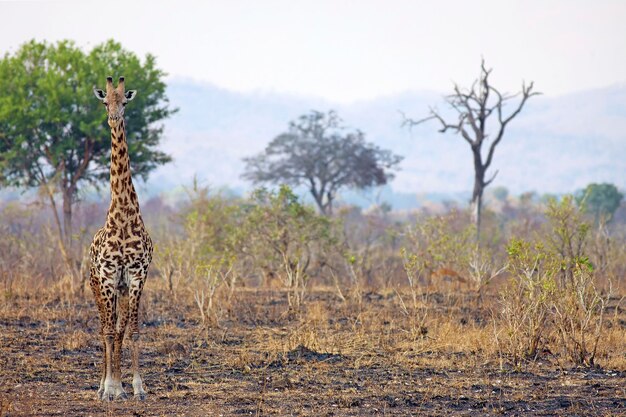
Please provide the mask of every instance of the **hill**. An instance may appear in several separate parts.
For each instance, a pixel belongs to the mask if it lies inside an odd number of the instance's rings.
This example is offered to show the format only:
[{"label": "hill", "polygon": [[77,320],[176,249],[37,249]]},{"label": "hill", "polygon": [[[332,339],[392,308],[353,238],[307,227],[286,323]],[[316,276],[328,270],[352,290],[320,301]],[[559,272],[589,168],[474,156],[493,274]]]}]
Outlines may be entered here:
[{"label": "hill", "polygon": [[[195,174],[202,181],[217,187],[225,186],[241,192],[251,186],[239,178],[243,168],[242,158],[260,152],[273,137],[285,130],[289,121],[312,109],[321,110],[336,109],[347,125],[364,130],[368,139],[405,157],[387,198],[394,199],[393,193],[401,193],[402,206],[407,205],[406,194],[439,193],[464,196],[472,186],[471,156],[466,144],[452,134],[441,135],[435,122],[410,129],[401,127],[402,117],[400,111],[417,118],[427,114],[430,104],[445,108],[440,92],[412,92],[348,104],[336,104],[317,98],[265,93],[241,93],[226,90],[207,84],[175,79],[169,83],[168,92],[172,104],[180,108],[179,113],[166,123],[166,138],[162,147],[174,157],[174,163],[158,169],[147,185],[150,193],[166,191],[181,184],[189,184]],[[494,186],[505,186],[515,193],[531,190],[554,193],[571,192],[593,182],[611,182],[626,189],[626,87],[621,85],[556,97],[540,96],[532,99],[522,113],[513,121],[496,153],[492,170],[499,170]]]}]

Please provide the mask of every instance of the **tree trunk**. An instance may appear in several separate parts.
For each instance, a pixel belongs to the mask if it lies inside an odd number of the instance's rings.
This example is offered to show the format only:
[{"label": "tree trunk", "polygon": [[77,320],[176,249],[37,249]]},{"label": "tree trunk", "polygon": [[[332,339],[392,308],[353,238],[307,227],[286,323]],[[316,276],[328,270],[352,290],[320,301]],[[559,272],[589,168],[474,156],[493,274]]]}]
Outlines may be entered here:
[{"label": "tree trunk", "polygon": [[332,194],[326,193],[327,198],[324,202],[324,194],[323,190],[318,192],[313,186],[310,190],[313,197],[318,207],[321,214],[325,216],[332,216]]},{"label": "tree trunk", "polygon": [[67,249],[68,253],[72,253],[72,200],[71,191],[67,190],[63,190],[63,240]]},{"label": "tree trunk", "polygon": [[[62,258],[71,275],[72,279],[75,277],[74,270],[75,269],[72,261],[72,257],[69,251],[66,243],[66,239],[57,208],[57,206],[54,193],[50,186],[46,181],[44,176],[42,175],[43,180],[42,180],[41,184],[49,200],[56,226],[59,249],[61,252]],[[71,221],[71,203],[70,205],[70,223]],[[74,289],[74,284],[72,281],[72,293]],[[64,222],[65,224],[65,217]]]},{"label": "tree trunk", "polygon": [[323,201],[323,196],[319,196],[314,193],[313,194],[314,198],[317,205],[322,215],[326,215],[326,206],[324,202]]},{"label": "tree trunk", "polygon": [[471,203],[471,215],[476,228],[476,242],[479,243],[480,239],[481,217],[482,213],[482,200],[485,183],[484,178],[486,169],[482,161],[482,158],[480,146],[472,146],[472,150],[474,158],[474,165],[475,175],[474,186]]},{"label": "tree trunk", "polygon": [[325,210],[323,214],[326,216],[331,217],[333,212],[333,199],[334,195],[330,192],[327,192],[327,200],[325,206]]},{"label": "tree trunk", "polygon": [[480,193],[473,198],[471,204],[471,210],[472,220],[475,225],[476,229],[476,242],[479,243],[480,241],[481,216],[482,214],[482,187]]},{"label": "tree trunk", "polygon": [[69,189],[63,189],[63,228],[62,243],[64,246],[63,251],[65,255],[65,262],[71,277],[71,289],[72,293],[75,293],[75,286],[78,282],[80,294],[82,294],[84,282],[80,275],[80,268],[78,267],[73,248],[72,219],[72,200],[73,190]]}]

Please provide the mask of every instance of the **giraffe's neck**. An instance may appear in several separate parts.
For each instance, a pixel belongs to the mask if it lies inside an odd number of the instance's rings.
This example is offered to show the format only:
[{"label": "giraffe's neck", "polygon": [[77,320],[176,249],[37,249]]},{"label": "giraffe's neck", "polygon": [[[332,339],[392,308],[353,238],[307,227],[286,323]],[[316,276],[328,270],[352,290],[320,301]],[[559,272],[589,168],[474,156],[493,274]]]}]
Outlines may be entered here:
[{"label": "giraffe's neck", "polygon": [[132,181],[130,169],[130,164],[127,145],[124,119],[115,127],[111,128],[111,162],[110,173],[111,195],[111,202],[109,210],[109,217],[121,222],[129,217],[129,214],[139,214],[138,199]]}]

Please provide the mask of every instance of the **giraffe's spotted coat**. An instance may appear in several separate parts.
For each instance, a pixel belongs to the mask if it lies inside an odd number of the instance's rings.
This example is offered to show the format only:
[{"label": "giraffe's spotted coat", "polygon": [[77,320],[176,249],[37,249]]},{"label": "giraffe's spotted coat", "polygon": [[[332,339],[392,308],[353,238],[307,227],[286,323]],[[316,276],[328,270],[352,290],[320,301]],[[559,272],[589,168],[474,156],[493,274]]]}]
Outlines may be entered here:
[{"label": "giraffe's spotted coat", "polygon": [[138,368],[138,312],[141,294],[152,258],[153,245],[141,216],[136,192],[132,182],[123,114],[126,103],[134,98],[134,92],[125,92],[123,77],[117,88],[113,88],[110,77],[107,81],[106,95],[102,90],[94,90],[95,94],[107,107],[108,123],[111,128],[111,165],[110,169],[111,201],[105,224],[95,235],[90,248],[90,284],[99,311],[104,354],[102,373],[99,394],[102,399],[126,398],[121,382],[121,350],[126,330],[131,336],[131,350],[133,373],[133,385],[135,396],[143,400],[145,396]]}]

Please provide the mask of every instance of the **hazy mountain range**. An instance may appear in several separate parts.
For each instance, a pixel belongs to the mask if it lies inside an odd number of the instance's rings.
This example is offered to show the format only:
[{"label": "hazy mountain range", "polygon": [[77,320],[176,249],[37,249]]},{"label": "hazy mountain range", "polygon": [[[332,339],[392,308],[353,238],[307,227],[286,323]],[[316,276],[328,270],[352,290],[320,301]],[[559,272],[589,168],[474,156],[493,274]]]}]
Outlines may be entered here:
[{"label": "hazy mountain range", "polygon": [[[261,152],[271,139],[286,130],[289,121],[313,109],[323,111],[335,109],[344,121],[346,126],[364,131],[367,139],[404,157],[394,180],[386,188],[365,193],[349,192],[341,194],[344,200],[364,206],[384,201],[399,209],[417,207],[425,200],[450,200],[465,201],[469,199],[473,175],[471,153],[466,142],[453,134],[441,134],[435,121],[410,129],[402,126],[402,112],[413,118],[426,117],[430,105],[446,111],[442,92],[410,92],[347,104],[333,103],[319,98],[270,93],[242,93],[225,90],[212,85],[188,80],[169,80],[167,93],[172,105],[179,108],[179,112],[165,122],[165,136],[161,147],[174,158],[174,162],[156,170],[146,184],[138,184],[142,197],[160,194],[170,198],[179,196],[183,186],[190,186],[195,175],[201,183],[216,188],[227,188],[241,195],[252,186],[240,178],[244,168],[242,158]],[[532,98],[519,116],[513,120],[496,152],[491,172],[499,171],[492,187],[505,186],[514,194],[529,191],[558,194],[577,191],[592,182],[610,182],[626,190],[626,84],[555,97],[544,95]],[[3,190],[2,195],[19,199],[17,191]],[[108,193],[106,187],[100,192],[104,196]]]},{"label": "hazy mountain range", "polygon": [[[402,112],[416,119],[427,115],[430,105],[446,110],[442,92],[411,92],[348,104],[333,103],[317,98],[268,93],[241,93],[225,90],[209,84],[173,79],[168,86],[168,95],[172,104],[181,110],[166,122],[166,136],[162,147],[174,157],[174,163],[160,168],[154,173],[146,186],[150,194],[169,191],[182,184],[190,184],[194,175],[203,182],[214,187],[226,187],[242,192],[251,186],[240,178],[244,166],[241,158],[261,152],[270,140],[286,129],[289,121],[310,110],[336,109],[347,126],[360,129],[366,133],[368,140],[404,156],[401,168],[385,193],[385,199],[397,200],[399,206],[408,206],[419,194],[467,195],[472,187],[472,161],[468,144],[453,134],[439,134],[437,123],[432,122],[410,129],[401,126]],[[626,189],[626,85],[619,85],[555,97],[544,95],[532,98],[522,113],[512,122],[496,152],[491,172],[499,171],[493,185],[505,186],[513,193],[528,191],[557,193],[572,192],[592,182],[611,182]]]}]

